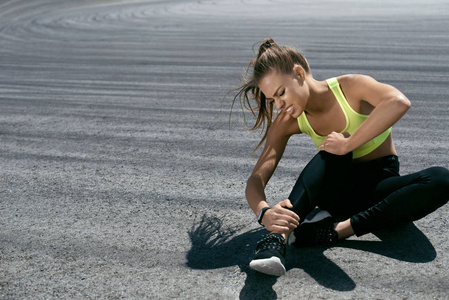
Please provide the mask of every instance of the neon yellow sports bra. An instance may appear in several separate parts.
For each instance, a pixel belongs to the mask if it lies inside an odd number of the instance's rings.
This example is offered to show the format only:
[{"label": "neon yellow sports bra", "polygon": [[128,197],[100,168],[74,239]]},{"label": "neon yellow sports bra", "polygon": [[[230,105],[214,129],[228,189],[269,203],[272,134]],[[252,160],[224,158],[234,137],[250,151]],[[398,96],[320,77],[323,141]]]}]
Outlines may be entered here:
[{"label": "neon yellow sports bra", "polygon": [[[334,94],[346,118],[346,127],[341,133],[347,132],[352,135],[356,130],[369,116],[358,113],[351,108],[340,88],[337,78],[332,78],[327,80],[326,80],[330,88]],[[353,159],[365,156],[373,151],[385,141],[391,132],[391,127],[373,139],[353,151]],[[326,137],[316,134],[307,119],[304,111],[297,119],[300,131],[310,136],[317,147],[319,147]]]}]

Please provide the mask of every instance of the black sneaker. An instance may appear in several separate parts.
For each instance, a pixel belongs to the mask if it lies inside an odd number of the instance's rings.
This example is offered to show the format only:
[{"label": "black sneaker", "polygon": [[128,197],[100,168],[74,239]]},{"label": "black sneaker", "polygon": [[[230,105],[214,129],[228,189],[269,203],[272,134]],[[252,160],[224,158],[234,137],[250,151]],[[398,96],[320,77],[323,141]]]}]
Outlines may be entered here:
[{"label": "black sneaker", "polygon": [[288,244],[297,247],[311,246],[316,245],[329,247],[338,242],[338,233],[334,229],[334,224],[332,216],[327,211],[315,208],[297,228],[290,235],[288,239]]},{"label": "black sneaker", "polygon": [[270,275],[279,276],[283,275],[287,272],[284,266],[284,258],[286,251],[285,239],[279,234],[268,234],[260,241],[258,243],[256,247],[256,253],[254,258],[249,264],[251,268],[259,272]]}]

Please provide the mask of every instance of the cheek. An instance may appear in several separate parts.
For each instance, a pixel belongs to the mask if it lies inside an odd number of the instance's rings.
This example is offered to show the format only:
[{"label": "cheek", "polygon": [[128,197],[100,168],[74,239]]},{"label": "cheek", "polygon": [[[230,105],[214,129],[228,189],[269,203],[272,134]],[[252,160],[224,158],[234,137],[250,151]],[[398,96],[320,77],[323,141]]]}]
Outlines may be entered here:
[{"label": "cheek", "polygon": [[299,90],[294,90],[291,94],[290,100],[294,103],[302,106],[303,102],[304,96]]},{"label": "cheek", "polygon": [[303,106],[305,106],[307,102],[308,97],[309,99],[309,92],[303,89],[299,91],[298,96]]}]

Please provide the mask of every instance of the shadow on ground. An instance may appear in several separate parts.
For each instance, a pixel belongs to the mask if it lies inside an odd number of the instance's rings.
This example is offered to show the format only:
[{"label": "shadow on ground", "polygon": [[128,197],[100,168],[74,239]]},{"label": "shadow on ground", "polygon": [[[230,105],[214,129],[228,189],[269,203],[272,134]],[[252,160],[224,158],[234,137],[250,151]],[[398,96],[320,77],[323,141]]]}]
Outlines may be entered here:
[{"label": "shadow on ground", "polygon": [[[263,229],[251,230],[238,235],[235,234],[242,230],[244,226],[238,227],[225,226],[220,218],[213,216],[203,215],[200,221],[194,223],[189,233],[192,246],[187,255],[187,266],[194,269],[215,269],[232,266],[239,266],[242,272],[247,274],[245,284],[240,293],[240,299],[276,299],[277,295],[273,288],[278,278],[253,271],[248,265],[253,256],[256,243],[267,232]],[[418,263],[430,262],[436,258],[436,251],[425,235],[414,225],[410,223],[391,231],[383,231],[374,233],[381,241],[363,241],[351,240],[340,243],[337,247],[355,249],[373,253],[403,261]],[[287,270],[298,268],[303,270],[315,279],[317,283],[327,288],[337,291],[350,291],[356,288],[356,283],[337,265],[324,255],[325,248],[313,247],[297,249],[289,246],[286,262]]]}]

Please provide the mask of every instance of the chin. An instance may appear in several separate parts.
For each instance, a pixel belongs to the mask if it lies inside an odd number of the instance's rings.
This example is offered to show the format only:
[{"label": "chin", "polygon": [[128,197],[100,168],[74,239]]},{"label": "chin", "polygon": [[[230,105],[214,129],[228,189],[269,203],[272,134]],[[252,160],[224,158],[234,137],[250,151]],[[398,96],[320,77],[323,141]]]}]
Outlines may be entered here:
[{"label": "chin", "polygon": [[293,118],[296,119],[301,115],[297,115],[296,113],[294,114],[292,114],[289,116]]}]

